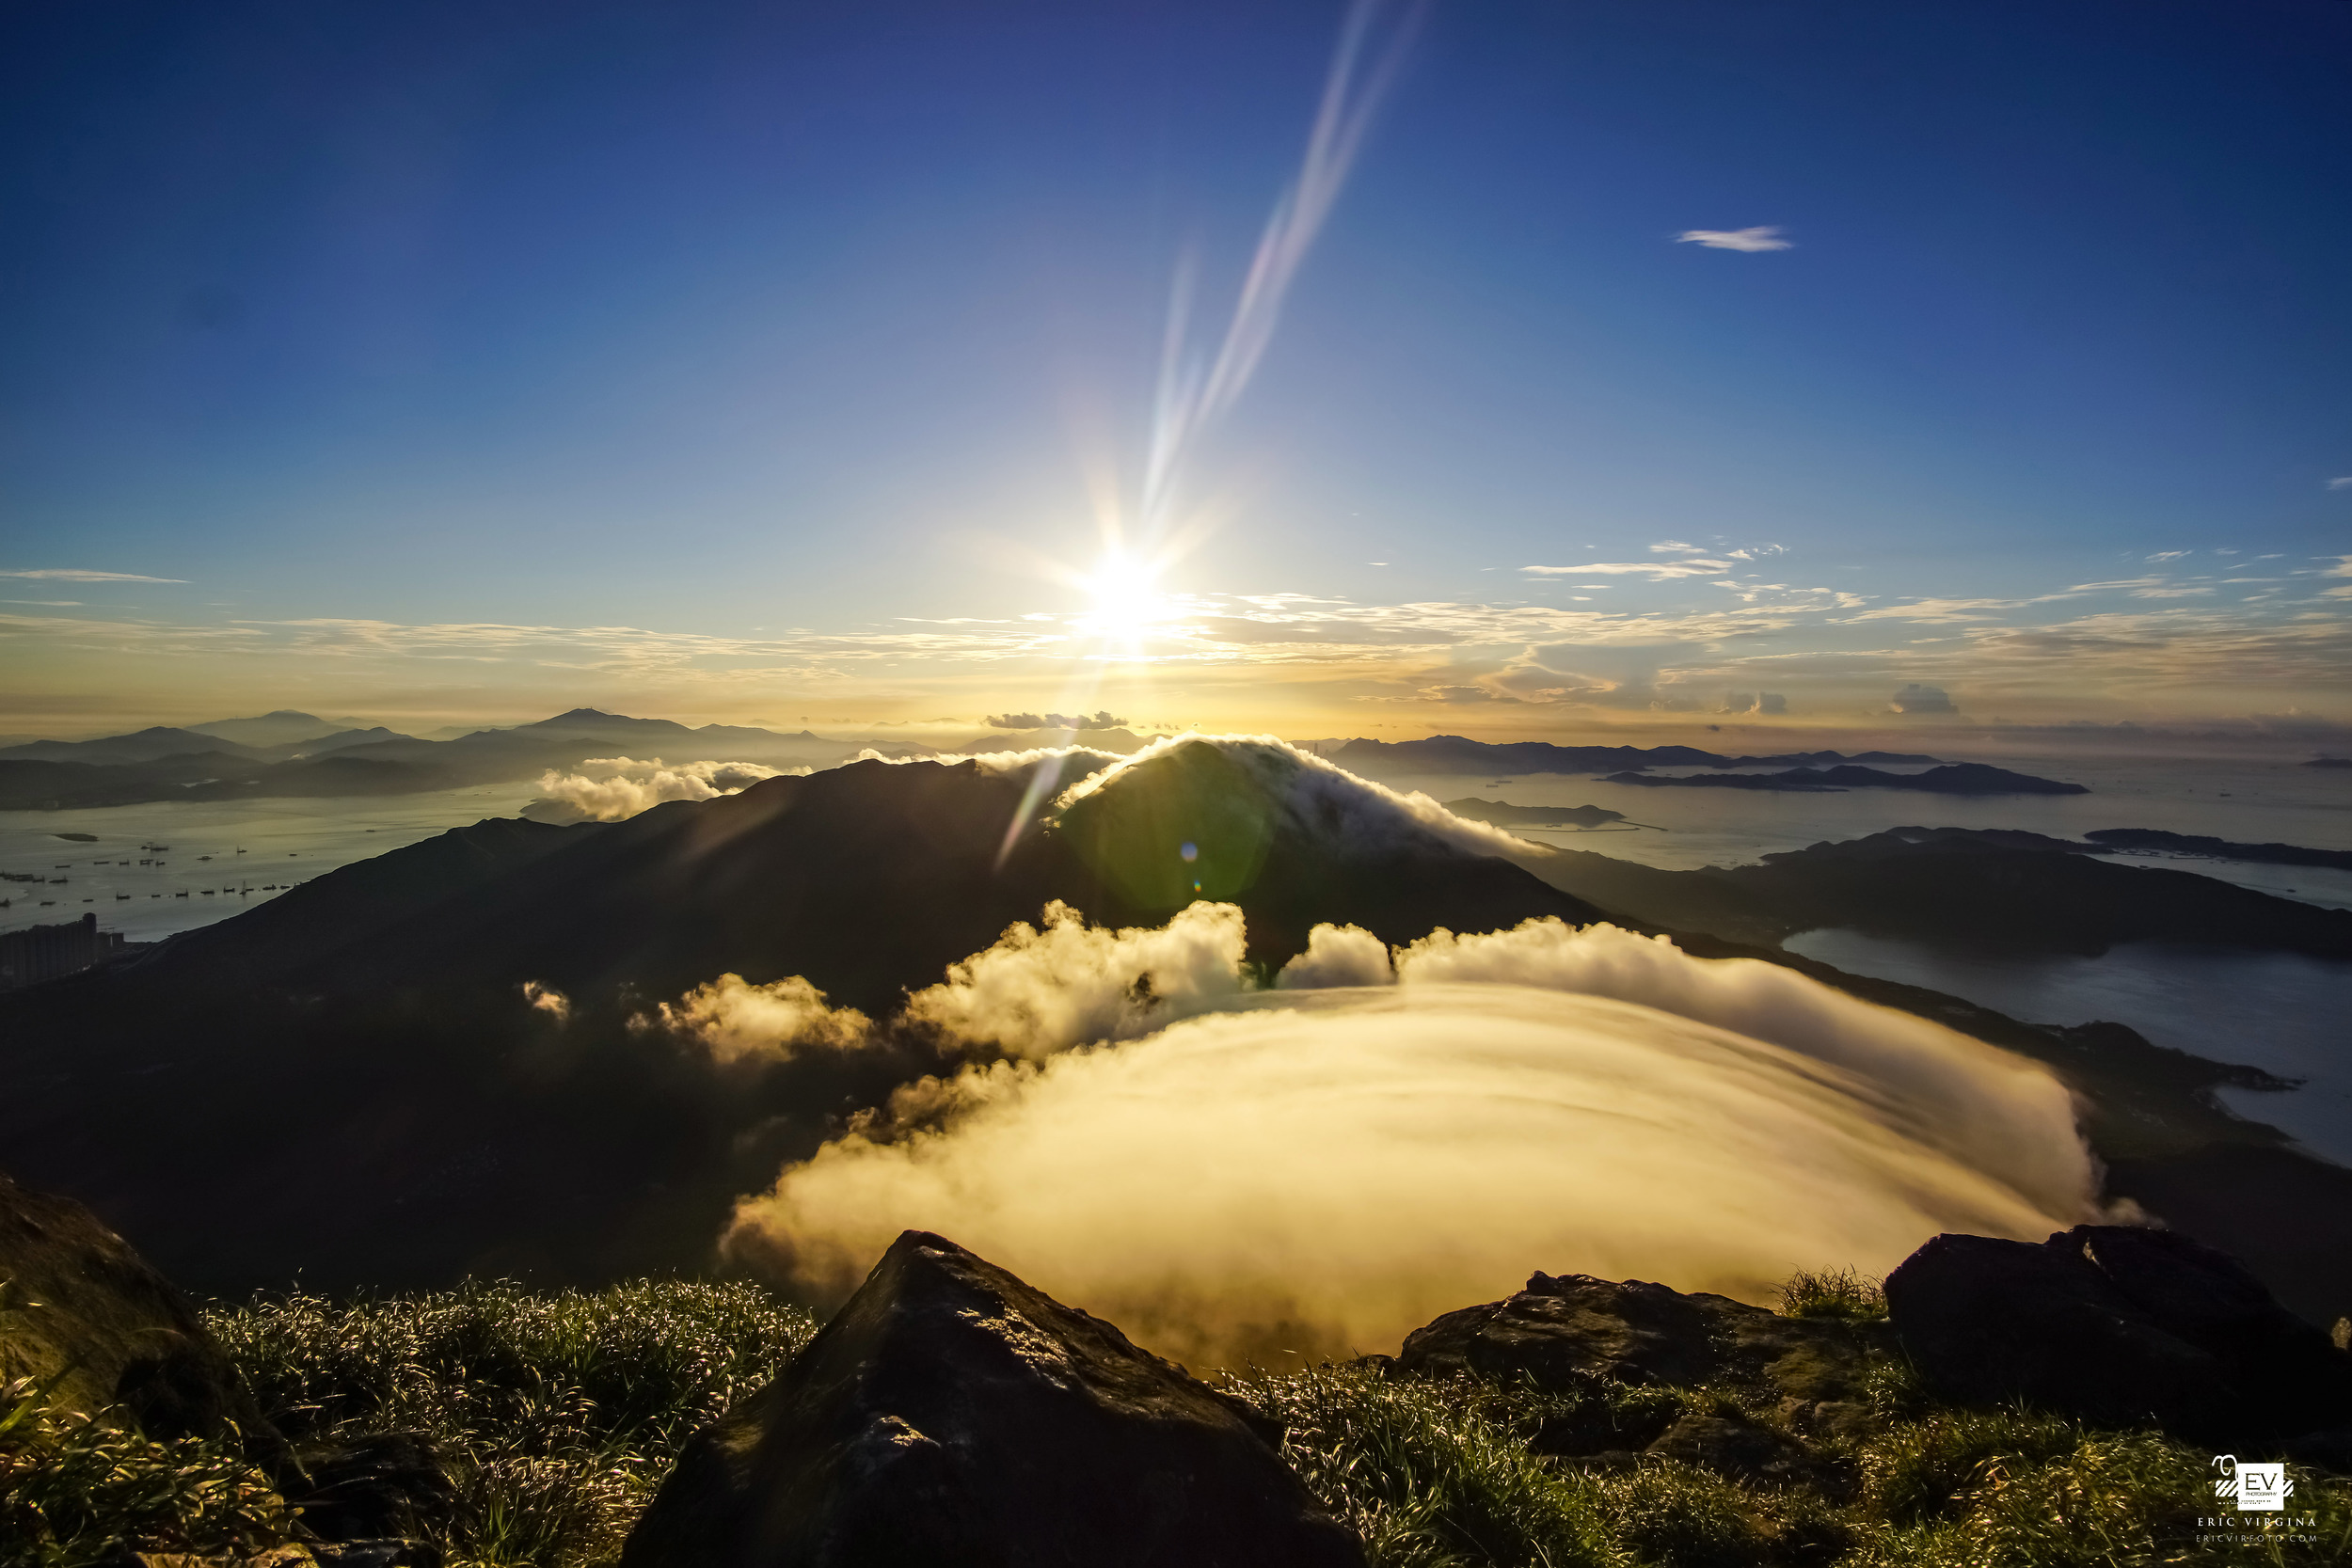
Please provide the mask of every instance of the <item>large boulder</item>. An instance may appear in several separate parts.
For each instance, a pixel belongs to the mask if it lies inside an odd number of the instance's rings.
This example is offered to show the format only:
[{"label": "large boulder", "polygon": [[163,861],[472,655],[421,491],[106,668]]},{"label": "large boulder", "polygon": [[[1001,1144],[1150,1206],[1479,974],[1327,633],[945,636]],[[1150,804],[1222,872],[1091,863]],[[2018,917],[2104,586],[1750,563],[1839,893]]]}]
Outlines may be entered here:
[{"label": "large boulder", "polygon": [[1746,1386],[1776,1402],[1782,1417],[1799,1427],[1844,1433],[1867,1419],[1863,1380],[1872,1365],[1892,1354],[1892,1335],[1884,1322],[1788,1317],[1717,1294],[1679,1292],[1651,1281],[1613,1282],[1584,1275],[1550,1275],[1538,1272],[1521,1291],[1504,1300],[1448,1312],[1407,1337],[1396,1363],[1399,1371],[1418,1375],[1467,1374],[1565,1392],[1600,1378],[1632,1385],[1687,1387],[1714,1384]]},{"label": "large boulder", "polygon": [[1067,1307],[939,1236],[909,1230],[894,1243],[859,1291],[781,1377],[694,1437],[627,1544],[623,1568],[845,1568],[934,1561],[976,1568],[1357,1568],[1364,1560],[1357,1538],[1319,1510],[1244,1407],[1131,1343],[1115,1326]]},{"label": "large boulder", "polygon": [[2333,1346],[2325,1332],[2286,1311],[2237,1260],[2175,1232],[2135,1227],[2080,1226],[2037,1243],[1951,1234],[1932,1238],[1887,1277],[1885,1289],[1892,1322],[1928,1386],[1946,1398],[1979,1404],[2018,1401],[2101,1424],[2152,1423],[2192,1442],[2249,1448],[2352,1422],[2352,1355]]},{"label": "large boulder", "polygon": [[45,1385],[50,1407],[130,1420],[155,1437],[241,1435],[246,1451],[270,1468],[283,1471],[288,1457],[283,1440],[263,1418],[221,1346],[206,1329],[191,1302],[85,1207],[68,1198],[31,1191],[0,1174],[0,1382],[28,1376]]}]

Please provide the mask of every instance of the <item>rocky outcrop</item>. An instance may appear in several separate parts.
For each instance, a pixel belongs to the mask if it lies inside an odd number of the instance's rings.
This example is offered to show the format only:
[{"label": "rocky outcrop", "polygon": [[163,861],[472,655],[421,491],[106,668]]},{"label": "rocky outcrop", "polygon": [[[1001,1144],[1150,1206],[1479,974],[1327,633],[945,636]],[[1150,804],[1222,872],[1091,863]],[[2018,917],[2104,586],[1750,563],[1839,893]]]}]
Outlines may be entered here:
[{"label": "rocky outcrop", "polygon": [[912,1230],[899,1237],[857,1292],[781,1378],[695,1437],[626,1545],[624,1568],[828,1568],[920,1562],[1018,1568],[1353,1568],[1363,1560],[1355,1536],[1321,1513],[1244,1407],[1131,1343],[1116,1327],[1059,1303],[942,1237]]},{"label": "rocky outcrop", "polygon": [[2081,1226],[2034,1243],[1947,1233],[1927,1243],[1885,1280],[1890,1314],[1904,1347],[1933,1391],[1956,1402],[1988,1403],[2015,1401],[2104,1424],[2154,1424],[2187,1440],[2223,1448],[2252,1447],[2352,1423],[2352,1355],[2333,1346],[2326,1333],[2290,1313],[2235,1259],[2177,1233],[2136,1227]]},{"label": "rocky outcrop", "polygon": [[31,1191],[0,1174],[0,1382],[27,1376],[46,1386],[45,1402],[53,1408],[129,1419],[153,1437],[241,1435],[246,1451],[273,1470],[284,1470],[287,1450],[188,1299],[79,1202]]},{"label": "rocky outcrop", "polygon": [[1842,1433],[1868,1418],[1862,1383],[1872,1363],[1892,1354],[1893,1338],[1884,1322],[1788,1317],[1720,1295],[1678,1292],[1660,1284],[1536,1273],[1523,1291],[1508,1299],[1447,1313],[1406,1338],[1396,1366],[1405,1374],[1470,1374],[1507,1382],[1526,1380],[1549,1390],[1568,1391],[1597,1378],[1629,1384],[1688,1387],[1715,1384],[1745,1386],[1775,1404],[1782,1418],[1802,1429]]}]

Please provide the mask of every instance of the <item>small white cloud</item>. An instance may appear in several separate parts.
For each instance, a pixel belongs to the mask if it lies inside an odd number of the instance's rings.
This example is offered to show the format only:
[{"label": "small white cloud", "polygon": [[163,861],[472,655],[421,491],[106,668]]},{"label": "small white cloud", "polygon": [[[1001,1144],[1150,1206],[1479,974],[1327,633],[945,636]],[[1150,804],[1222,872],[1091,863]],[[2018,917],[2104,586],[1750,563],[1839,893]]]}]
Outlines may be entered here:
[{"label": "small white cloud", "polygon": [[2144,558],[2148,562],[2163,562],[2184,559],[2195,552],[2187,550],[2170,550],[2152,554]]},{"label": "small white cloud", "polygon": [[1706,553],[1702,547],[1676,540],[1663,540],[1649,546],[1648,549],[1653,553],[1669,553],[1700,554]]},{"label": "small white cloud", "polygon": [[112,581],[163,583],[181,583],[186,580],[148,576],[81,569],[34,569],[12,571],[0,571],[0,578],[82,582],[108,582]]},{"label": "small white cloud", "polygon": [[1958,713],[1957,706],[1942,688],[1914,683],[1901,688],[1890,700],[1890,708],[1894,713],[1908,715]]},{"label": "small white cloud", "polygon": [[2326,488],[2331,491],[2352,489],[2352,475],[2329,478],[2326,483]]},{"label": "small white cloud", "polygon": [[1693,243],[1705,247],[1752,253],[1785,250],[1792,247],[1792,243],[1781,238],[1779,228],[1767,226],[1727,231],[1698,230],[1686,230],[1676,237],[1677,243]]}]

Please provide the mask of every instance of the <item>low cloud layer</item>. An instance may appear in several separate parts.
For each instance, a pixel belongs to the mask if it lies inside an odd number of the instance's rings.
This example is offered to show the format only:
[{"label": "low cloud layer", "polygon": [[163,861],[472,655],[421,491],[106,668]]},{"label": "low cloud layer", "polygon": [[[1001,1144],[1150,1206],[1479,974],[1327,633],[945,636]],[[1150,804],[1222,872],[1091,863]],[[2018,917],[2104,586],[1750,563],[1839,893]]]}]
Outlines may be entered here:
[{"label": "low cloud layer", "polygon": [[585,759],[575,772],[547,771],[538,782],[540,796],[523,813],[534,820],[559,823],[624,820],[664,801],[706,800],[737,792],[765,779],[785,774],[807,775],[808,767],[781,769],[749,762],[699,761],[672,765],[658,757],[642,761],[625,757]]},{"label": "low cloud layer", "polygon": [[[2094,1213],[2095,1176],[2064,1086],[2036,1066],[1926,1021],[1867,1005],[1765,962],[1701,960],[1624,931],[1540,921],[1487,937],[1439,932],[1392,956],[1364,932],[1323,927],[1269,991],[1245,989],[1238,911],[1200,905],[1162,931],[1092,932],[1053,919],[968,960],[918,1007],[935,1024],[1001,1046],[1008,1057],[921,1083],[738,1208],[726,1249],[824,1300],[845,1295],[902,1227],[936,1228],[1193,1363],[1394,1349],[1404,1333],[1440,1311],[1509,1292],[1534,1269],[1646,1278],[1756,1298],[1793,1268],[1845,1264],[1882,1272],[1939,1229],[2031,1238]],[[1057,980],[1075,995],[1057,1004],[1041,989]]]}]

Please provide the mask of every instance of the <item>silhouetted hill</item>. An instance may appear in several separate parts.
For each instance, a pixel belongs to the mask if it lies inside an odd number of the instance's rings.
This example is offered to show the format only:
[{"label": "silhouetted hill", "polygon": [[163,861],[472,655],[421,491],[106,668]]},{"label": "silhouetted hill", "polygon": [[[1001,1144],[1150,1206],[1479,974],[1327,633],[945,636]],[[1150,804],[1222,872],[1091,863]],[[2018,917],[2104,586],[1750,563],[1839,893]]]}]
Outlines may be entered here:
[{"label": "silhouetted hill", "polygon": [[156,726],[129,734],[77,742],[40,740],[0,751],[0,760],[68,761],[92,765],[115,765],[143,763],[172,756],[195,753],[220,753],[250,759],[260,754],[256,749],[189,730]]},{"label": "silhouetted hill", "polygon": [[[754,761],[774,766],[832,766],[854,754],[857,748],[803,732],[794,735],[717,724],[694,730],[668,721],[634,719],[580,708],[529,726],[473,732],[444,742],[402,736],[387,729],[345,730],[269,748],[233,745],[208,735],[165,728],[79,743],[42,741],[0,752],[0,809],[51,809],[153,801],[412,794],[524,780],[547,770],[574,768],[588,758],[633,753],[641,760],[666,753],[669,761]],[[7,769],[24,761],[70,765],[87,771],[38,773]]]},{"label": "silhouetted hill", "polygon": [[800,973],[842,1000],[876,1012],[1058,898],[1102,922],[1156,924],[1200,896],[1232,900],[1248,912],[1253,958],[1277,964],[1301,949],[1316,922],[1353,923],[1402,942],[1441,924],[1486,930],[1542,913],[1586,921],[1599,912],[1504,860],[1468,853],[1404,825],[1379,840],[1321,832],[1288,810],[1279,789],[1212,746],[1198,743],[1137,766],[1052,824],[1033,828],[997,863],[1028,774],[989,772],[977,764],[862,762],[820,773],[771,779],[729,798],[660,805],[626,822],[576,830],[492,820],[318,878],[252,912],[175,942],[142,968],[149,977],[222,975],[335,991],[394,988],[428,976],[437,986],[513,986],[533,979],[582,993],[629,985],[671,994],[731,970],[759,982]]},{"label": "silhouetted hill", "polygon": [[383,726],[342,729],[319,736],[263,748],[261,752],[274,761],[320,756],[338,751],[389,742],[411,740],[415,738]]},{"label": "silhouetted hill", "polygon": [[1569,848],[1528,863],[1559,886],[1643,920],[1742,942],[1773,942],[1802,930],[1831,927],[1964,946],[2095,955],[2119,942],[2155,940],[2291,951],[2324,957],[2352,958],[2352,912],[2322,909],[2190,873],[2103,861],[2086,852],[2094,847],[2026,832],[1906,828],[1765,857],[1760,865],[1671,872]]},{"label": "silhouetted hill", "polygon": [[2257,863],[2352,870],[2352,851],[2322,849],[2276,842],[2255,843],[2233,842],[2202,835],[2189,835],[2167,831],[2137,829],[2112,829],[2089,832],[2083,836],[2098,848],[2119,850],[2155,850],[2171,854]]},{"label": "silhouetted hill", "polygon": [[[469,1271],[581,1278],[702,1264],[733,1195],[765,1184],[784,1159],[809,1154],[843,1117],[942,1063],[912,1047],[806,1057],[732,1078],[628,1025],[629,1017],[730,970],[758,983],[797,974],[877,1016],[1058,897],[1100,922],[1159,924],[1194,895],[1168,868],[1194,870],[1248,911],[1253,959],[1287,959],[1317,921],[1351,922],[1400,942],[1440,925],[1487,930],[1542,913],[1586,921],[1597,911],[1505,861],[1466,850],[1386,807],[1352,814],[1285,774],[1193,744],[1155,758],[1002,849],[1030,779],[965,763],[856,764],[597,827],[489,821],[322,876],[240,917],[172,941],[124,972],[57,981],[0,1000],[0,1164],[73,1189],[192,1284],[238,1291],[304,1275],[320,1286],[434,1282]],[[523,998],[525,980],[560,987],[576,1009],[563,1029]]]},{"label": "silhouetted hill", "polygon": [[143,763],[110,766],[78,761],[17,759],[0,760],[0,810],[34,810],[137,803],[157,799],[187,799],[205,781],[256,774],[263,766],[247,757],[218,751],[169,756]]},{"label": "silhouetted hill", "polygon": [[286,748],[343,733],[382,729],[363,720],[330,720],[296,710],[277,710],[253,718],[208,721],[185,726],[188,730],[242,746],[264,749]]}]

